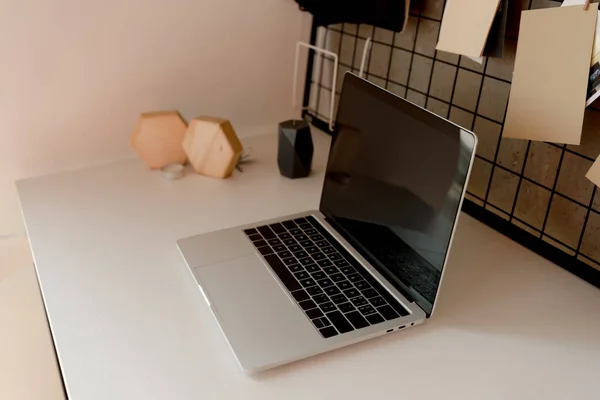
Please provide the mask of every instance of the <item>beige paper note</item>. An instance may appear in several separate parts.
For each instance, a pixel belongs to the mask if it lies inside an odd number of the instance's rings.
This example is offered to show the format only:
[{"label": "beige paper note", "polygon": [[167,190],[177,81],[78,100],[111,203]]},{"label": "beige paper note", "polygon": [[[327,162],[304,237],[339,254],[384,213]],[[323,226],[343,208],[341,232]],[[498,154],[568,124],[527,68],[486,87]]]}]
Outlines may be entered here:
[{"label": "beige paper note", "polygon": [[598,157],[598,158],[592,166],[586,175],[586,177],[596,185],[596,186],[600,187],[600,157]]},{"label": "beige paper note", "polygon": [[479,58],[483,52],[487,38],[499,4],[499,0],[448,0],[445,9],[443,16],[438,43],[435,49],[463,55],[475,58]]},{"label": "beige paper note", "polygon": [[598,11],[598,3],[590,4],[589,11],[584,11],[582,6],[575,6],[526,11],[522,13],[515,65],[508,107],[503,133],[503,137],[553,142],[579,145],[580,141],[585,109],[590,60]]}]

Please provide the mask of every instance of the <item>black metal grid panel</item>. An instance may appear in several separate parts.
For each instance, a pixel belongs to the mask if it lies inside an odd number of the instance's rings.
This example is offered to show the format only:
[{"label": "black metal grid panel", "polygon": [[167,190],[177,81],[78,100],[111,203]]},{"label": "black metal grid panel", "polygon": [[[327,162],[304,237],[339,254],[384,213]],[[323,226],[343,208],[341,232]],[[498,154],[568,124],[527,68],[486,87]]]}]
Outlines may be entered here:
[{"label": "black metal grid panel", "polygon": [[[561,3],[544,0],[513,0],[509,7],[506,53],[504,59],[487,59],[480,65],[467,58],[435,50],[445,0],[413,0],[407,30],[400,34],[365,25],[341,24],[311,29],[311,42],[337,52],[340,59],[335,104],[339,98],[343,73],[347,71],[358,73],[365,39],[371,36],[373,43],[368,54],[365,70],[365,78],[477,133],[480,142],[463,210],[513,239],[600,288],[600,190],[585,178],[585,174],[600,151],[600,112],[596,109],[587,109],[582,146],[504,139],[501,134],[508,101],[521,10],[557,6]],[[304,98],[305,116],[326,132],[329,107],[333,61],[310,54]]]}]

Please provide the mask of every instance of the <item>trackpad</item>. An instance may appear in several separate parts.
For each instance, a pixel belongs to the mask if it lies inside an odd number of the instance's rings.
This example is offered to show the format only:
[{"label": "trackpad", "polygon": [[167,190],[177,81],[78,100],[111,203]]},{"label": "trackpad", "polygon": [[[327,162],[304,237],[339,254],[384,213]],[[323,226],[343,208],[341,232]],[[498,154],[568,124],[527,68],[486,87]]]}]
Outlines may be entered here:
[{"label": "trackpad", "polygon": [[[196,268],[196,273],[226,336],[238,359],[244,369],[252,369],[263,368],[274,362],[281,361],[286,352],[298,353],[298,346],[310,348],[321,343],[321,338],[300,309],[287,295],[274,278],[270,271],[256,255],[250,255],[207,266]],[[298,341],[298,336],[307,339]]]}]

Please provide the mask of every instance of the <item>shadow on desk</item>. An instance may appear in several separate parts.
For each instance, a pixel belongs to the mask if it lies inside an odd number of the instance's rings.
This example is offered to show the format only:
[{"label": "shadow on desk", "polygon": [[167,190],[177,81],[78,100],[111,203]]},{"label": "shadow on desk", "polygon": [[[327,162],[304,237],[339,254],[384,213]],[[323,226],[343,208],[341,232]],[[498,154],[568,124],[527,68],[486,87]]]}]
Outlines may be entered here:
[{"label": "shadow on desk", "polygon": [[429,323],[461,330],[478,331],[502,335],[520,335],[543,341],[559,341],[567,345],[575,344],[583,347],[592,343],[597,345],[600,334],[600,290],[555,265],[469,217],[464,214],[461,219],[443,283],[437,311]]}]

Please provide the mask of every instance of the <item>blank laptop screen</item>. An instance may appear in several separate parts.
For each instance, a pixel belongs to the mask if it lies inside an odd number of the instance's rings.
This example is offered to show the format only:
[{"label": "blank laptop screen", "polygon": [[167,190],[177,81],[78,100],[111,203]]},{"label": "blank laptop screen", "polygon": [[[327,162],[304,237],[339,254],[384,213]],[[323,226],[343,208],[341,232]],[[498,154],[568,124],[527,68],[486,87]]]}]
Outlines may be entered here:
[{"label": "blank laptop screen", "polygon": [[435,302],[446,257],[474,151],[476,139],[471,133],[417,106],[351,74],[346,74],[344,81],[322,195],[320,209],[347,240],[402,292],[409,294],[430,316]]}]

